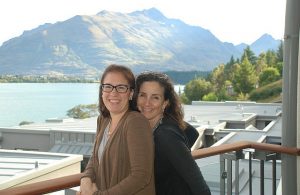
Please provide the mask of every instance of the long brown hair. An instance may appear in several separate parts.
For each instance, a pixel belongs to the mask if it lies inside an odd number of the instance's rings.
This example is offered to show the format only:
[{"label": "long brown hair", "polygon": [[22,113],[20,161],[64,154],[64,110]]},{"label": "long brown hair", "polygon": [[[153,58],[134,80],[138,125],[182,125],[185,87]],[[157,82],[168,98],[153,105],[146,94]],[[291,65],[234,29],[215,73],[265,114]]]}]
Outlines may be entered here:
[{"label": "long brown hair", "polygon": [[[107,67],[103,73],[101,79],[99,89],[98,99],[99,103],[98,102],[99,107],[99,111],[102,117],[109,117],[110,115],[109,111],[108,110],[104,104],[102,97],[102,91],[101,84],[103,84],[103,82],[107,74],[110,73],[115,72],[120,73],[124,76],[128,83],[130,87],[129,91],[130,90],[133,90],[135,87],[135,79],[134,75],[130,69],[128,67],[120,65],[112,64]],[[134,105],[132,101],[133,100],[129,100],[129,110],[133,110],[134,109]]]},{"label": "long brown hair", "polygon": [[164,110],[164,114],[163,112],[164,117],[168,117],[171,118],[176,121],[181,129],[183,130],[187,127],[183,119],[184,118],[184,114],[182,106],[179,97],[175,91],[174,86],[170,78],[165,74],[157,72],[148,71],[142,73],[137,76],[136,81],[136,88],[134,98],[134,102],[136,106],[137,104],[137,97],[140,90],[141,85],[145,82],[149,81],[153,82],[157,82],[164,90],[164,100],[168,100],[169,102],[165,109]]}]

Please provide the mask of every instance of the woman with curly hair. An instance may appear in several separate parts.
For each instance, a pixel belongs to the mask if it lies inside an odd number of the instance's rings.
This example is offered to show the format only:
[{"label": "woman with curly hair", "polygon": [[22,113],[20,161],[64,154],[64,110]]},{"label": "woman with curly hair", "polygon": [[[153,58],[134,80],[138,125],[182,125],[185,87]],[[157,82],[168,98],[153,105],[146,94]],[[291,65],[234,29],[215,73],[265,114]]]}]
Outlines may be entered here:
[{"label": "woman with curly hair", "polygon": [[200,170],[191,154],[189,140],[185,132],[188,124],[183,121],[184,115],[183,110],[177,94],[171,81],[167,75],[156,72],[145,72],[137,76],[136,81],[136,89],[134,97],[137,108],[149,121],[154,134],[155,156],[155,186],[157,195],[211,195],[210,190],[204,179]]}]

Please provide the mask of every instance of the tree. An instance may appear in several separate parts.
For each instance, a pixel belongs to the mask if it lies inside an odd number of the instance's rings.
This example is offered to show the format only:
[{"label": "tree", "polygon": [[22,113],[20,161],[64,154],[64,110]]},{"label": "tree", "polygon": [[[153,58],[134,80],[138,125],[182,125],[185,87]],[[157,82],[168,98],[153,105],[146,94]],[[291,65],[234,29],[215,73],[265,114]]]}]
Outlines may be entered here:
[{"label": "tree", "polygon": [[277,58],[279,62],[283,62],[283,41],[281,41],[276,54],[277,56]]},{"label": "tree", "polygon": [[233,86],[235,90],[238,94],[242,93],[244,94],[248,93],[255,88],[256,83],[257,81],[257,77],[253,66],[249,61],[247,57],[245,57],[240,65],[238,65],[236,70],[235,71],[233,79]]},{"label": "tree", "polygon": [[261,53],[258,58],[257,61],[255,68],[255,70],[257,74],[258,75],[268,66],[266,62],[266,55],[265,53]]},{"label": "tree", "polygon": [[191,103],[184,93],[183,93],[179,95],[181,103],[186,104],[190,104]]},{"label": "tree", "polygon": [[200,78],[192,80],[189,82],[188,82],[184,89],[185,96],[187,97],[190,102],[193,101],[197,101],[201,100],[204,95],[207,94],[212,91],[212,87],[210,82],[203,80],[205,79],[198,79]]},{"label": "tree", "polygon": [[211,84],[213,85],[214,91],[218,92],[219,91],[223,88],[224,88],[225,82],[226,78],[225,80],[225,75],[224,70],[225,66],[224,64],[220,64],[219,66],[214,69],[210,75],[209,79],[210,79]]},{"label": "tree", "polygon": [[226,69],[230,67],[237,62],[235,60],[233,56],[234,55],[232,55],[229,62],[227,64],[226,62],[225,69]]},{"label": "tree", "polygon": [[226,80],[232,80],[234,64],[238,63],[238,58],[236,61],[233,56],[231,56],[230,61],[227,63],[226,64],[224,68],[225,81]]},{"label": "tree", "polygon": [[209,93],[203,96],[202,100],[205,101],[218,101],[218,98],[216,94],[212,92]]},{"label": "tree", "polygon": [[279,72],[282,78],[283,63],[283,42],[282,40],[279,46],[276,54],[277,56],[277,63],[275,67]]},{"label": "tree", "polygon": [[282,79],[283,66],[283,62],[277,62],[276,66],[275,67],[278,71]]},{"label": "tree", "polygon": [[265,56],[266,60],[266,64],[269,66],[267,67],[275,67],[277,63],[278,59],[277,61],[277,56],[275,52],[271,50],[268,50],[266,53],[266,58]]},{"label": "tree", "polygon": [[245,101],[249,99],[249,94],[245,94],[241,92],[240,95],[239,93],[236,100],[239,101]]},{"label": "tree", "polygon": [[[212,71],[214,72],[211,73],[209,78],[213,88],[214,93],[213,93],[217,100],[223,101],[224,100],[232,100],[231,93],[229,88],[232,87],[231,82],[230,80],[226,80],[228,76],[227,74],[226,76],[225,69],[226,65],[222,64],[221,64]],[[236,64],[234,64],[230,66],[231,71],[227,73],[229,74],[230,78],[233,78],[233,71],[236,66]],[[209,98],[210,100],[213,99],[211,94],[206,94],[210,96],[206,97],[202,97],[204,98]],[[205,101],[209,101],[206,99],[205,99]],[[230,84],[228,84],[229,81]]]},{"label": "tree", "polygon": [[255,54],[250,48],[248,45],[244,50],[244,51],[241,58],[241,62],[245,61],[244,60],[244,58],[248,57],[247,58],[253,66],[254,64],[255,66],[257,59],[257,58]]},{"label": "tree", "polygon": [[78,119],[82,119],[91,117],[99,115],[98,114],[97,104],[89,104],[87,105],[78,105],[67,111],[67,116]]},{"label": "tree", "polygon": [[261,86],[266,85],[273,82],[278,80],[280,79],[280,75],[279,71],[275,68],[271,67],[269,67],[264,70],[263,70],[259,76],[259,85]]}]

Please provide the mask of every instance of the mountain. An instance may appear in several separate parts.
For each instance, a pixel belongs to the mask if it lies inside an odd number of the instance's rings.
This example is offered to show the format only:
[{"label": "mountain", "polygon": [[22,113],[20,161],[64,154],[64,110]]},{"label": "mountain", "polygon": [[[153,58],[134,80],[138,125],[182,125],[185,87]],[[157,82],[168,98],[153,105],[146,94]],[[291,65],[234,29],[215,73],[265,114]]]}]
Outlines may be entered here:
[{"label": "mountain", "polygon": [[275,40],[272,36],[268,34],[264,34],[258,39],[250,45],[251,50],[257,55],[259,55],[261,53],[266,51],[266,48],[270,50],[272,50],[277,51],[280,44],[281,40]]},{"label": "mountain", "polygon": [[52,24],[45,24],[31,30],[25,32],[20,36],[4,42],[0,49],[0,74],[57,74],[91,76],[97,76],[104,70],[106,66],[113,63],[127,65],[135,72],[147,70],[167,71],[178,70],[189,70],[208,71],[222,63],[228,62],[231,56],[240,57],[241,53],[232,43],[224,43],[217,39],[210,31],[197,26],[191,26],[186,24],[180,20],[167,18],[158,9],[152,8],[147,10],[137,11],[127,14],[115,12],[102,11],[95,15],[77,15],[65,21],[59,22]]},{"label": "mountain", "polygon": [[236,48],[242,53],[244,50],[248,45],[244,43],[242,43],[237,45],[236,44]]},{"label": "mountain", "polygon": [[258,56],[260,53],[265,52],[268,50],[272,50],[277,51],[280,44],[281,40],[277,39],[279,40],[274,39],[271,35],[267,34],[263,34],[262,36],[252,43],[253,44],[248,45],[244,43],[242,43],[238,45],[236,45],[236,48],[241,52],[248,46],[250,46],[250,49]]}]

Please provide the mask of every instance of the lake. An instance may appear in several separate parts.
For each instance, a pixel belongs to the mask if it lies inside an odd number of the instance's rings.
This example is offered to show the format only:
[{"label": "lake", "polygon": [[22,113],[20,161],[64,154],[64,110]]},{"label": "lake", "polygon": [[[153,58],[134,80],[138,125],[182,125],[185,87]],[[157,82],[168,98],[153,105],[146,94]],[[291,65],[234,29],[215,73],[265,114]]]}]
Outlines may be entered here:
[{"label": "lake", "polygon": [[[93,104],[98,102],[98,88],[99,84],[95,83],[0,83],[0,127],[5,127],[18,125],[21,121],[43,122],[49,118],[66,117],[67,111],[77,105],[82,104]],[[178,92],[180,87],[181,93],[185,87],[182,85],[176,85],[174,89]]]}]

